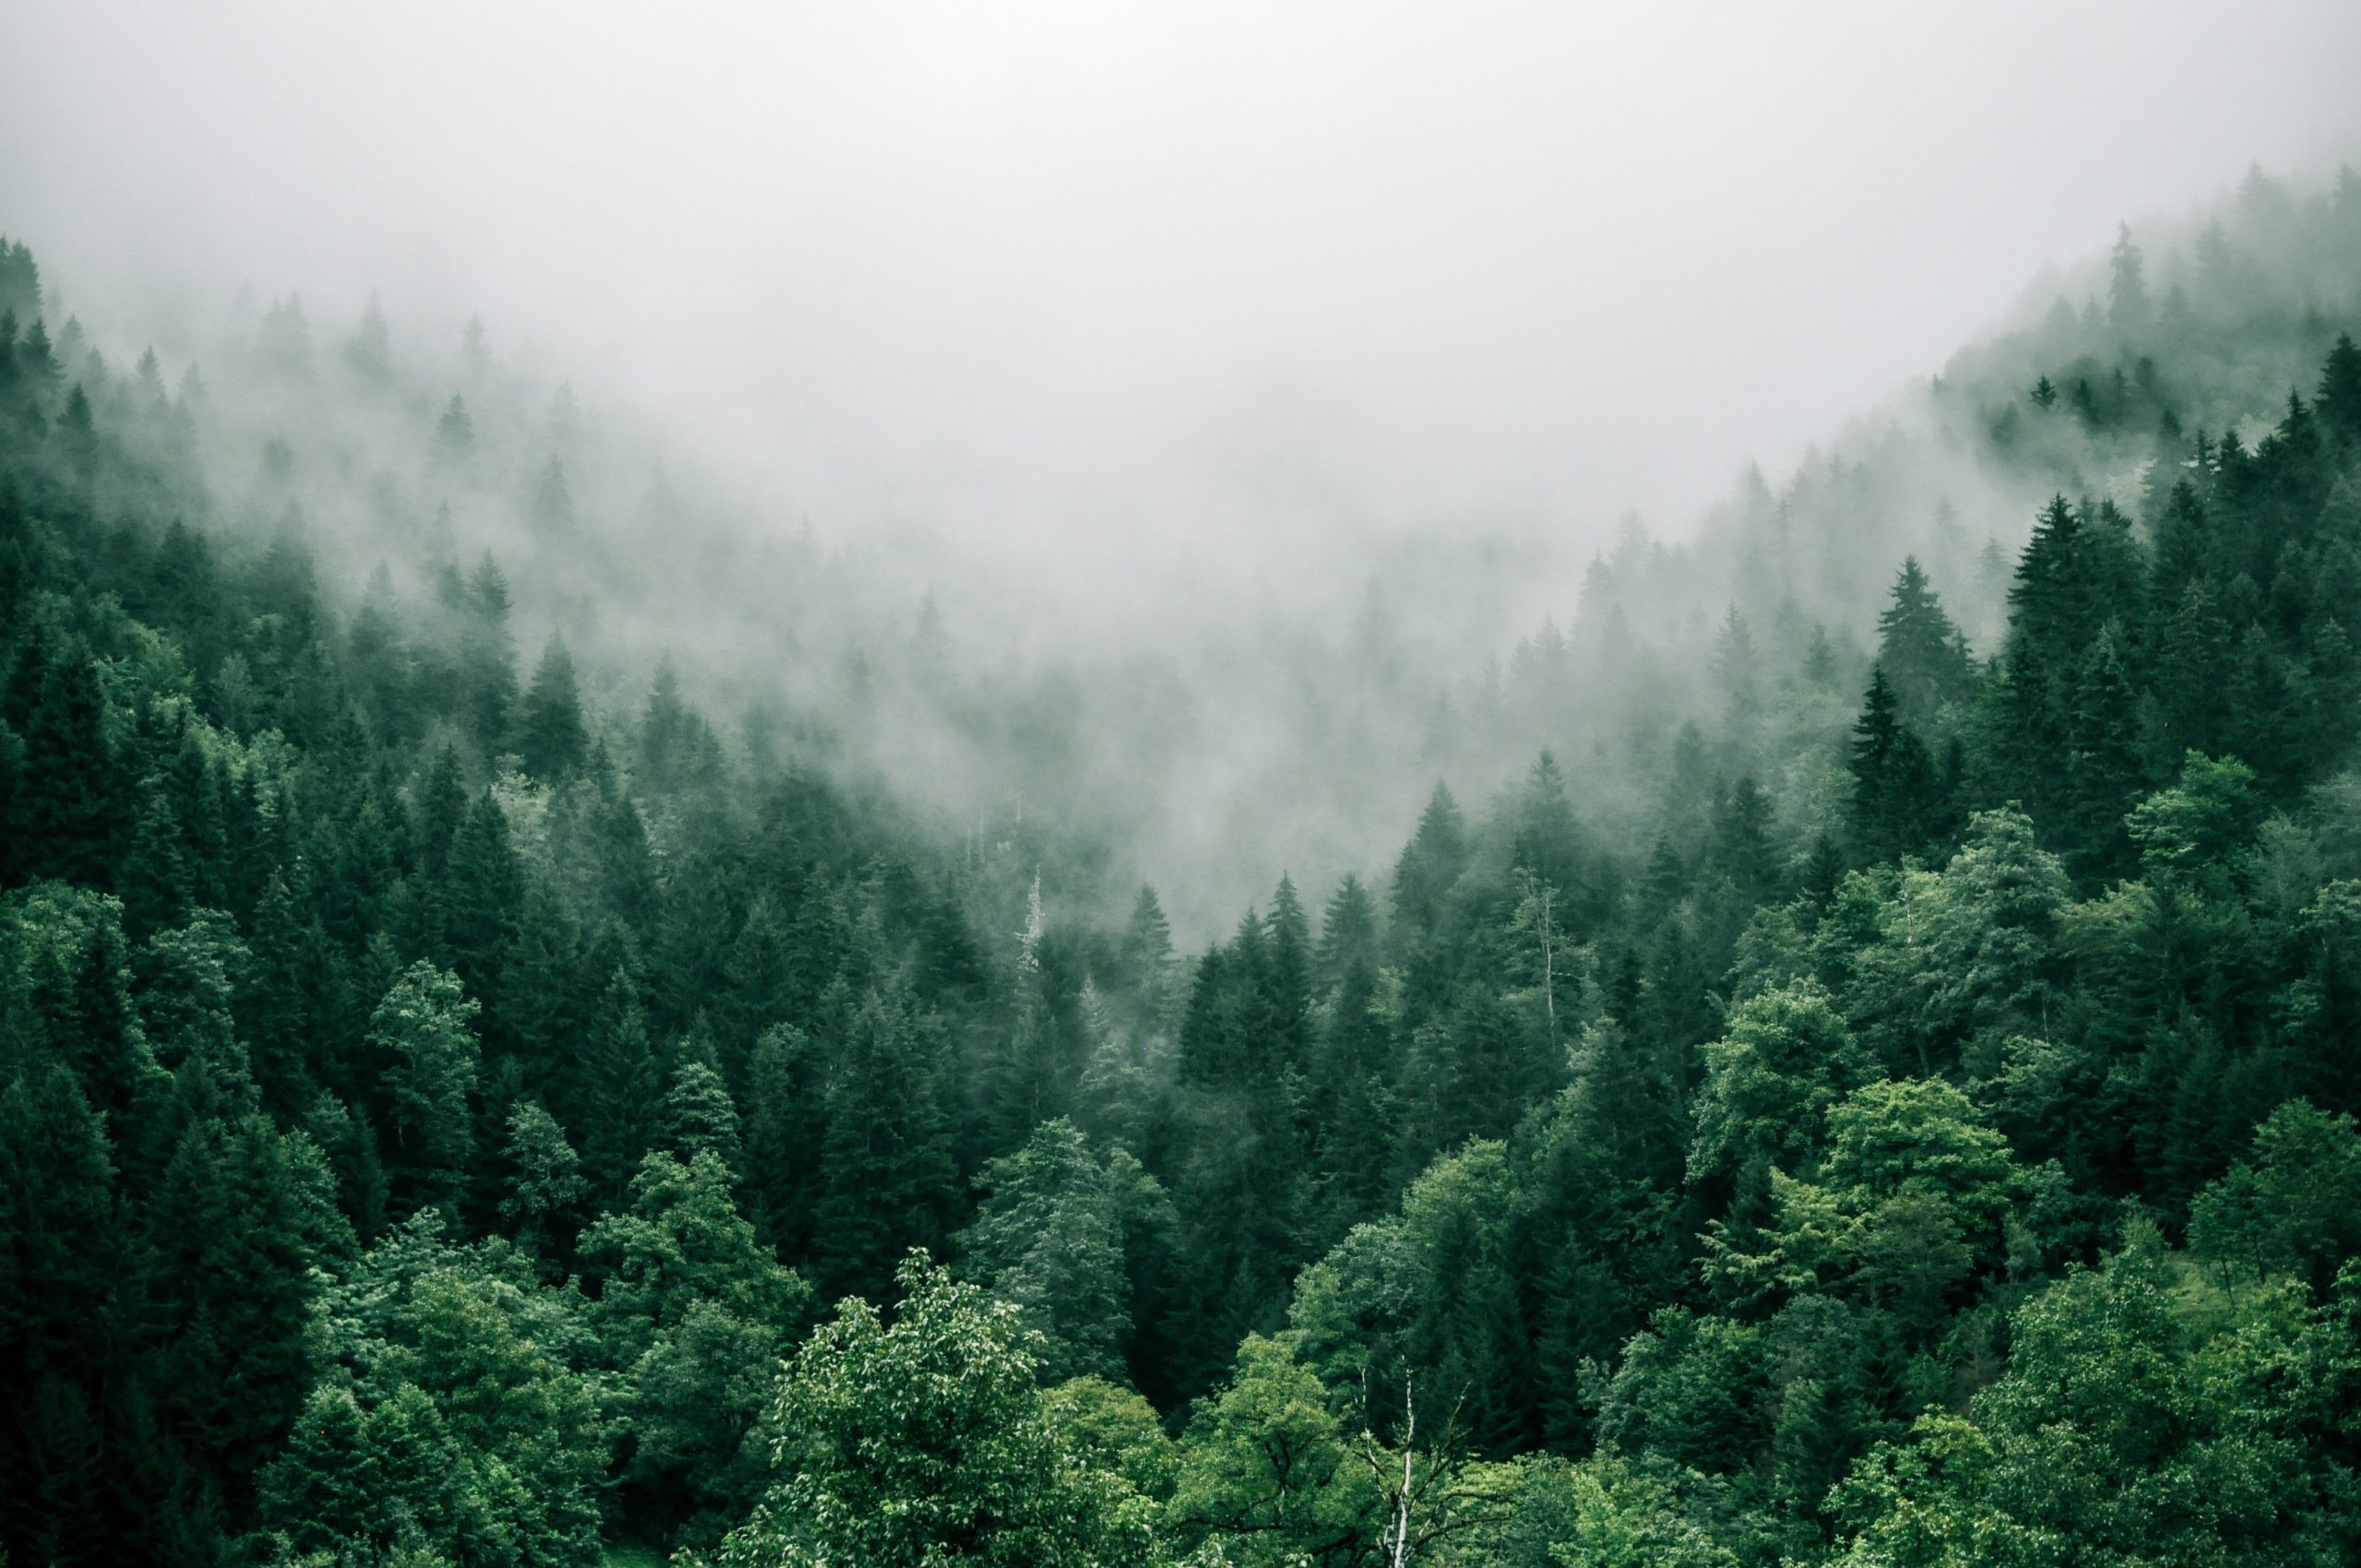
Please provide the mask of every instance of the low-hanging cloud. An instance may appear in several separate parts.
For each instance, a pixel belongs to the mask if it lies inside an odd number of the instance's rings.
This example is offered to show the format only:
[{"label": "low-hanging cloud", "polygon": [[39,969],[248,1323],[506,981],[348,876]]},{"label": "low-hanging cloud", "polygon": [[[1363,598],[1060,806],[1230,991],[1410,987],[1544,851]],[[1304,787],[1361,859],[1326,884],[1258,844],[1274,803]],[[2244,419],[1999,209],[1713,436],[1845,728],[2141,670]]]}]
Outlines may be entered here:
[{"label": "low-hanging cloud", "polygon": [[2308,166],[2347,153],[2361,122],[2348,65],[2361,55],[2361,13],[2332,1],[2168,17],[2153,6],[1053,5],[321,6],[245,0],[205,6],[102,1],[10,10],[0,113],[0,223],[36,241],[64,280],[145,275],[305,295],[318,319],[347,319],[374,288],[399,324],[455,306],[481,312],[508,349],[530,340],[659,413],[825,530],[909,522],[1097,563],[1144,541],[1167,552],[1477,507],[1591,534],[1628,505],[1675,521],[1722,489],[1747,451],[1774,469],[1900,377],[1931,369],[2036,266],[2103,244],[2116,220],[2232,183],[2249,160]]}]

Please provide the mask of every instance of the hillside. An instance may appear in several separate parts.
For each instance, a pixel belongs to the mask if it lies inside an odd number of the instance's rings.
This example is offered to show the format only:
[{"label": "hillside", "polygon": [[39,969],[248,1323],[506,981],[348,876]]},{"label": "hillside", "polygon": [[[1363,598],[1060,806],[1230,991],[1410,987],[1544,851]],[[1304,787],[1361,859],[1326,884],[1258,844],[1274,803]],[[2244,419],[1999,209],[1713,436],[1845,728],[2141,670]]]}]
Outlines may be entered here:
[{"label": "hillside", "polygon": [[[1381,1562],[1545,1563],[2343,1562],[2361,1549],[2351,1435],[2361,1417],[2361,770],[2360,181],[2312,193],[2256,174],[2232,202],[2039,286],[2010,324],[1773,483],[1759,473],[1678,539],[1631,527],[1584,571],[1551,540],[1390,533],[1293,616],[1192,610],[1121,646],[1013,630],[1045,603],[900,546],[782,529],[647,418],[497,358],[480,326],[412,350],[372,310],[331,342],[291,297],[141,339],[72,318],[21,244],[0,259],[0,1542],[12,1562],[572,1563],[637,1547],[742,1562]],[[1504,611],[1557,597],[1560,614],[1498,647]]]}]

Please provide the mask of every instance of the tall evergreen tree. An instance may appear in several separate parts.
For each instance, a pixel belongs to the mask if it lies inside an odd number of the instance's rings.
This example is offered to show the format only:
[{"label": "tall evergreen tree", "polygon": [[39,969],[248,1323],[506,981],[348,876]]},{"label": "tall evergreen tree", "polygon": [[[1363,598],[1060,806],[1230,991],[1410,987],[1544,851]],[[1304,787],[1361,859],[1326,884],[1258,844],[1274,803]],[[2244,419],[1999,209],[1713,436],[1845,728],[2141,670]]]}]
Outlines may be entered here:
[{"label": "tall evergreen tree", "polygon": [[1852,814],[1855,837],[1864,853],[1873,860],[1892,859],[1922,848],[1936,802],[1934,767],[1922,741],[1903,718],[1898,702],[1880,665],[1873,669],[1863,709],[1854,726],[1849,765],[1853,778]]},{"label": "tall evergreen tree", "polygon": [[1467,852],[1465,825],[1457,803],[1445,785],[1438,783],[1422,814],[1416,833],[1406,848],[1394,869],[1393,896],[1395,917],[1409,932],[1421,936],[1431,935],[1442,914],[1444,898],[1465,867]]},{"label": "tall evergreen tree", "polygon": [[1890,606],[1880,615],[1878,663],[1892,688],[1904,719],[1923,733],[1929,732],[1946,706],[1963,704],[1974,694],[1973,671],[1964,638],[1942,607],[1915,556],[1906,557],[1895,582]]},{"label": "tall evergreen tree", "polygon": [[519,708],[516,737],[519,754],[528,770],[542,780],[556,782],[569,778],[581,769],[587,758],[587,742],[575,667],[562,639],[553,636],[546,646]]}]

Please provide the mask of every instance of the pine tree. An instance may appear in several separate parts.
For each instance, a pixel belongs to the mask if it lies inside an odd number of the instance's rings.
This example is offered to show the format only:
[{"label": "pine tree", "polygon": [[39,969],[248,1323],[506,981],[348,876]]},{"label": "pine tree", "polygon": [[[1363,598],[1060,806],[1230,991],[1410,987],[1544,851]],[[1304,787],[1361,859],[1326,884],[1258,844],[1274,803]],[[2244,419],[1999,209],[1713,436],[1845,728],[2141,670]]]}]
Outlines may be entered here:
[{"label": "pine tree", "polygon": [[1417,830],[1394,869],[1393,896],[1395,917],[1406,932],[1420,938],[1433,935],[1446,897],[1465,867],[1467,854],[1465,827],[1457,803],[1444,785],[1438,783],[1422,814]]},{"label": "pine tree", "polygon": [[1379,963],[1379,929],[1375,900],[1355,873],[1347,873],[1323,909],[1315,968],[1320,990],[1323,994],[1334,990],[1356,970],[1366,969],[1373,973]]},{"label": "pine tree", "polygon": [[516,921],[515,935],[502,961],[495,1033],[517,1052],[527,1083],[574,1104],[570,1087],[558,1084],[573,1067],[573,1049],[583,1035],[587,1019],[582,932],[558,889],[549,877],[537,875],[527,884]]},{"label": "pine tree", "polygon": [[2220,612],[2208,580],[2190,578],[2164,629],[2148,690],[2148,746],[2151,761],[2159,773],[2170,769],[2189,751],[2217,753],[2226,740],[2230,724],[2236,651],[2230,624]]},{"label": "pine tree", "polygon": [[519,754],[527,769],[540,779],[561,783],[579,771],[587,758],[587,743],[575,668],[563,641],[554,636],[546,646],[519,709],[516,737]]},{"label": "pine tree", "polygon": [[506,816],[497,799],[488,790],[477,798],[454,835],[441,890],[445,924],[444,947],[449,964],[471,994],[493,1011],[494,1018],[505,1018],[502,966],[516,940],[524,897],[523,871],[510,838]]},{"label": "pine tree", "polygon": [[1151,1023],[1161,1016],[1168,1003],[1174,962],[1169,925],[1153,887],[1142,885],[1119,944],[1119,959],[1121,975],[1142,1003],[1144,1021]]},{"label": "pine tree", "polygon": [[2159,625],[2180,602],[2191,582],[2209,574],[2215,552],[2206,508],[2195,485],[2184,477],[2174,483],[2154,526],[2155,548],[2149,599],[2151,619]]},{"label": "pine tree", "polygon": [[580,1085],[581,1107],[569,1118],[584,1130],[584,1165],[597,1201],[610,1205],[619,1201],[642,1156],[656,1142],[660,1078],[637,985],[629,968],[614,968],[593,1014]]},{"label": "pine tree", "polygon": [[317,1088],[306,1053],[314,1043],[302,973],[303,930],[286,875],[274,867],[256,909],[248,946],[252,956],[239,994],[240,1028],[253,1053],[255,1069],[266,1106],[283,1115],[310,1103]]},{"label": "pine tree", "polygon": [[39,634],[26,641],[17,659],[1,716],[23,745],[8,832],[26,872],[105,888],[112,885],[114,854],[126,829],[129,800],[115,755],[104,734],[104,700],[88,653],[63,639]]},{"label": "pine tree", "polygon": [[825,1083],[813,1260],[825,1297],[878,1293],[908,1247],[939,1243],[958,1204],[947,1055],[935,1020],[916,1012],[907,995],[889,988],[872,992],[851,1007]]},{"label": "pine tree", "polygon": [[1854,726],[1849,766],[1854,779],[1853,812],[1855,837],[1864,853],[1873,860],[1887,860],[1917,850],[1924,843],[1935,794],[1934,767],[1922,741],[1902,718],[1898,703],[1880,666],[1874,667],[1863,710]]},{"label": "pine tree", "polygon": [[1973,670],[1963,636],[1942,607],[1915,556],[1906,558],[1893,587],[1892,603],[1880,616],[1878,662],[1892,688],[1904,720],[1923,732],[1930,730],[1946,706],[1963,704],[1973,695]]},{"label": "pine tree", "polygon": [[2094,643],[2081,671],[2070,721],[2069,793],[2077,859],[2084,868],[2100,876],[2118,874],[2130,869],[2130,849],[2120,824],[2143,784],[2134,679],[2128,644],[2119,624],[2110,622]]},{"label": "pine tree", "polygon": [[792,1258],[806,1255],[810,1250],[820,1177],[820,1149],[825,1125],[821,1105],[822,1090],[813,1041],[800,1031],[783,1024],[763,1031],[749,1057],[744,1179],[749,1212],[764,1241]]},{"label": "pine tree", "polygon": [[2341,333],[2326,360],[2314,407],[2323,426],[2348,441],[2361,441],[2361,348],[2357,348],[2349,333]]},{"label": "pine tree", "polygon": [[1514,852],[1516,862],[1558,892],[1565,900],[1568,922],[1578,927],[1585,913],[1587,849],[1566,790],[1563,775],[1553,754],[1545,749],[1528,770],[1518,803]]},{"label": "pine tree", "polygon": [[472,454],[475,443],[474,423],[460,395],[454,394],[437,422],[433,435],[433,454],[438,462],[447,466],[462,465]]},{"label": "pine tree", "polygon": [[124,1560],[135,1525],[115,1503],[121,1474],[106,1462],[119,1415],[107,1385],[135,1370],[116,1343],[133,1325],[124,1321],[125,1252],[104,1124],[64,1065],[51,1064],[15,1076],[0,1092],[0,1546],[13,1562],[97,1562]]},{"label": "pine tree", "polygon": [[1309,1017],[1312,998],[1312,949],[1308,918],[1290,878],[1283,872],[1266,924],[1268,937],[1266,982],[1271,1025],[1268,1046],[1284,1053],[1287,1061],[1300,1068],[1307,1059]]},{"label": "pine tree", "polygon": [[507,579],[488,550],[467,578],[465,631],[462,638],[460,676],[463,689],[464,715],[471,733],[487,755],[496,755],[507,747],[517,696],[514,639],[509,625],[511,607]]},{"label": "pine tree", "polygon": [[255,1115],[233,1123],[200,1116],[184,1130],[148,1204],[142,1250],[144,1306],[158,1351],[147,1371],[157,1423],[180,1450],[178,1467],[211,1497],[172,1496],[160,1508],[175,1536],[198,1538],[233,1523],[301,1406],[313,1373],[306,1332],[318,1258],[306,1240],[307,1215],[329,1195],[306,1190],[310,1171],[295,1155],[303,1139],[277,1132]]},{"label": "pine tree", "polygon": [[1771,897],[1777,887],[1780,873],[1777,850],[1772,837],[1774,812],[1771,801],[1750,775],[1742,776],[1715,804],[1710,850],[1713,862],[1750,905]]}]

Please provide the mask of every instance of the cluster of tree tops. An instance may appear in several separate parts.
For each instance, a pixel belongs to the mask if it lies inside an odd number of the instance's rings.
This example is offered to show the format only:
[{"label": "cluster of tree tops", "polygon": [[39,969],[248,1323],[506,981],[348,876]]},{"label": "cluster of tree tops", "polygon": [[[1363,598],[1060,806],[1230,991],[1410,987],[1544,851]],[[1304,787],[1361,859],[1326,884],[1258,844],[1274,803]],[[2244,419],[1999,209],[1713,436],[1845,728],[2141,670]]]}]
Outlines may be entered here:
[{"label": "cluster of tree tops", "polygon": [[[1152,892],[1112,925],[1045,909],[1038,863],[1087,864],[1104,845],[988,855],[938,841],[890,800],[805,766],[774,729],[717,727],[665,669],[626,707],[587,703],[563,643],[520,668],[500,566],[443,571],[432,603],[337,602],[291,530],[260,545],[191,525],[169,418],[88,395],[18,314],[0,357],[0,1544],[13,1562],[580,1563],[619,1540],[745,1563],[2341,1563],[2361,1550],[2361,782],[2351,752],[2361,663],[2341,622],[2361,584],[2361,353],[2343,337],[2267,436],[2179,439],[2136,505],[2051,502],[2008,578],[2005,636],[1979,658],[1914,561],[1901,565],[1860,698],[1828,721],[1829,658],[1725,674],[1747,697],[1675,739],[1644,853],[1585,818],[1551,755],[1473,814],[1440,787],[1379,886],[1347,876],[1314,918],[1287,880],[1226,940],[1182,963]],[[29,256],[10,247],[0,282],[37,300]],[[1825,822],[1780,804],[1827,780]]]}]

